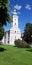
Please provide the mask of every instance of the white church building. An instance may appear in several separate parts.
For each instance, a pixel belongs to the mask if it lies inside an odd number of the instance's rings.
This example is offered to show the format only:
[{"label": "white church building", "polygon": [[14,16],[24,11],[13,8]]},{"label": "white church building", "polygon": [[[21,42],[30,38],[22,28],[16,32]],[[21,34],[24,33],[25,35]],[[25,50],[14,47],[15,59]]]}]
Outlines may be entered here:
[{"label": "white church building", "polygon": [[2,40],[3,44],[15,45],[14,42],[16,39],[22,39],[21,36],[21,32],[18,26],[18,16],[16,10],[14,8],[13,15],[13,19],[12,26],[10,30],[5,32],[4,35],[4,36]]}]

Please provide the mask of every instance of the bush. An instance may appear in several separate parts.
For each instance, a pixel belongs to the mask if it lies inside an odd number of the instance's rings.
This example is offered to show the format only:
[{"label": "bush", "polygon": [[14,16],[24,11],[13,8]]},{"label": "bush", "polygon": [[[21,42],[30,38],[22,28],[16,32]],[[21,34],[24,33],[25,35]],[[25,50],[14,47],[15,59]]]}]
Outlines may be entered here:
[{"label": "bush", "polygon": [[25,41],[21,41],[20,39],[16,40],[15,41],[15,46],[19,48],[30,48],[29,43],[28,45]]}]

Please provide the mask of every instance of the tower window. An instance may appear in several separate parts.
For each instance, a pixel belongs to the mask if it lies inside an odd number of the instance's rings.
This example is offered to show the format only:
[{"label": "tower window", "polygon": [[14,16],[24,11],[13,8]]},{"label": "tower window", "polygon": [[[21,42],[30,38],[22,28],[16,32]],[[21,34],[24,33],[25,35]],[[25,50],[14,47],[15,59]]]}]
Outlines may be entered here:
[{"label": "tower window", "polygon": [[16,26],[16,23],[15,24]]},{"label": "tower window", "polygon": [[16,19],[15,20],[16,22]]},{"label": "tower window", "polygon": [[16,34],[16,31],[15,32]]}]

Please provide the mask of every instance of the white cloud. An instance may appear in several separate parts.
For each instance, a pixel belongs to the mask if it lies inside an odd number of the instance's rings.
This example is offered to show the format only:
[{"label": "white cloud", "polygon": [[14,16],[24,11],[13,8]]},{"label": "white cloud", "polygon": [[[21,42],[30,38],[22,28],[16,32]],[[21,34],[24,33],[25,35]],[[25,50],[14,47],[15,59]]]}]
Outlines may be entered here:
[{"label": "white cloud", "polygon": [[26,9],[31,10],[31,7],[28,3],[25,7]]},{"label": "white cloud", "polygon": [[23,7],[20,5],[16,4],[14,7],[15,9],[19,10]]}]

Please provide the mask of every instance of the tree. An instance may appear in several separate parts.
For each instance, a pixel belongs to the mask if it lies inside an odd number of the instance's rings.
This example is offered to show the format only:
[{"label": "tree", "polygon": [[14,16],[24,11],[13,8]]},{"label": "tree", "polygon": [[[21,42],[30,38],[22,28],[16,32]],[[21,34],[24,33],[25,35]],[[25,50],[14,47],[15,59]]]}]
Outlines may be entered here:
[{"label": "tree", "polygon": [[4,33],[4,27],[3,29],[2,24],[0,24],[0,42],[2,40]]},{"label": "tree", "polygon": [[28,43],[31,43],[32,41],[32,24],[31,23],[27,23],[25,27],[23,39]]},{"label": "tree", "polygon": [[3,26],[7,24],[7,22],[12,22],[12,18],[9,13],[9,0],[0,0],[0,41],[2,39],[4,34],[4,30]]},{"label": "tree", "polygon": [[14,42],[16,47],[21,48],[30,48],[30,45],[26,43],[26,42],[19,39],[18,40],[14,40],[16,41]]},{"label": "tree", "polygon": [[12,19],[8,12],[9,12],[9,0],[0,0],[0,23],[3,25],[1,26],[8,24],[6,23],[12,21]]}]

